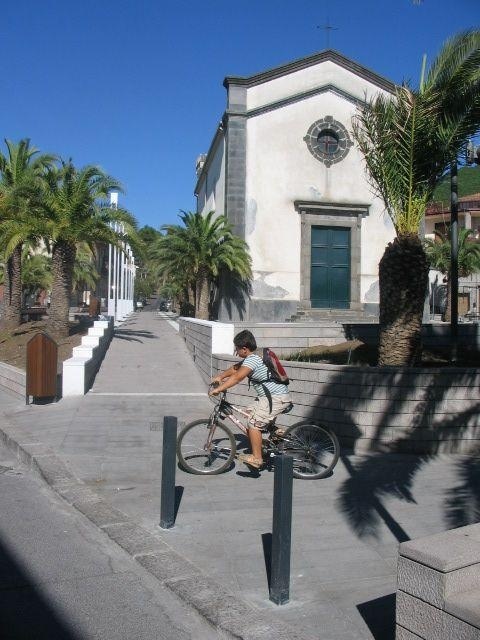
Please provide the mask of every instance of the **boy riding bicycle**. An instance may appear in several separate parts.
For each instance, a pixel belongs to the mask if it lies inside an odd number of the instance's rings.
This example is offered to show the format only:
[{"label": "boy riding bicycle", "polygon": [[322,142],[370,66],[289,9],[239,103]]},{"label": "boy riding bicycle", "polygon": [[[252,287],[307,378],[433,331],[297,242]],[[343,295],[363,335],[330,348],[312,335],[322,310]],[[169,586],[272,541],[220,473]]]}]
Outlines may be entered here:
[{"label": "boy riding bicycle", "polygon": [[256,469],[262,468],[264,464],[262,457],[262,432],[267,424],[286,409],[291,403],[287,385],[278,383],[269,379],[268,370],[261,357],[254,353],[257,348],[256,340],[251,332],[247,330],[243,330],[234,337],[235,354],[243,359],[225,371],[212,379],[212,383],[219,383],[217,387],[211,389],[209,395],[217,395],[234,386],[249,376],[252,385],[257,394],[257,398],[249,408],[250,416],[248,422],[248,435],[252,451],[251,454],[239,456],[239,460]]}]

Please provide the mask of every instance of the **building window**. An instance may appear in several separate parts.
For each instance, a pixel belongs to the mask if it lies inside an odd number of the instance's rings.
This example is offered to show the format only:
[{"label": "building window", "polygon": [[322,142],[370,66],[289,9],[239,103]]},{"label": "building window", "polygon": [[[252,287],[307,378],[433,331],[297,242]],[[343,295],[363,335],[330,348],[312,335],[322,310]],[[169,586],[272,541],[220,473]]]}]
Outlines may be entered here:
[{"label": "building window", "polygon": [[322,130],[317,137],[317,141],[318,149],[326,155],[326,156],[334,154],[338,149],[339,144],[338,139],[334,131],[328,130]]},{"label": "building window", "polygon": [[311,125],[304,139],[310,152],[317,159],[328,167],[335,163],[339,162],[345,158],[350,148],[353,144],[345,127],[331,116],[326,116]]}]

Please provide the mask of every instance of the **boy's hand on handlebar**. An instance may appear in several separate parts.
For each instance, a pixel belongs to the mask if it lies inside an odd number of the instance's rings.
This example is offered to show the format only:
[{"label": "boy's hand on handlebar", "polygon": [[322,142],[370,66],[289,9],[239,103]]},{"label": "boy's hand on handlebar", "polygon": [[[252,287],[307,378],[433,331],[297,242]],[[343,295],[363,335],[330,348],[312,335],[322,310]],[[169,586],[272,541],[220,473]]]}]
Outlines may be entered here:
[{"label": "boy's hand on handlebar", "polygon": [[214,389],[210,389],[208,395],[211,396],[215,396],[220,394],[220,391],[218,389],[212,388]]},{"label": "boy's hand on handlebar", "polygon": [[220,392],[218,388],[220,386],[220,382],[217,380],[213,379],[209,387],[209,390],[208,395],[211,396],[218,395]]}]

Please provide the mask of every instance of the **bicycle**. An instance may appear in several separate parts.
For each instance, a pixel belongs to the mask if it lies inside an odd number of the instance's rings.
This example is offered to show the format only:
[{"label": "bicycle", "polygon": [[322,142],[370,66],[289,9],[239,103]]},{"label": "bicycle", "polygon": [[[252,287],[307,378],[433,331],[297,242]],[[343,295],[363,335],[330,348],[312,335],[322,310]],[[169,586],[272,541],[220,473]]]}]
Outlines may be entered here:
[{"label": "bicycle", "polygon": [[[237,444],[233,432],[221,421],[227,418],[231,421],[247,436],[247,428],[235,414],[248,418],[250,413],[226,400],[226,392],[224,392],[209,417],[191,422],[181,429],[177,441],[177,453],[180,465],[185,471],[199,475],[214,475],[222,473],[231,467],[237,454]],[[307,421],[301,421],[285,429],[283,433],[276,434],[275,418],[265,426],[267,437],[263,439],[263,457],[268,470],[276,456],[285,454],[293,456],[293,474],[296,479],[320,479],[330,474],[339,459],[340,448],[337,436],[326,427]],[[292,403],[281,413],[288,413],[293,407]]]}]

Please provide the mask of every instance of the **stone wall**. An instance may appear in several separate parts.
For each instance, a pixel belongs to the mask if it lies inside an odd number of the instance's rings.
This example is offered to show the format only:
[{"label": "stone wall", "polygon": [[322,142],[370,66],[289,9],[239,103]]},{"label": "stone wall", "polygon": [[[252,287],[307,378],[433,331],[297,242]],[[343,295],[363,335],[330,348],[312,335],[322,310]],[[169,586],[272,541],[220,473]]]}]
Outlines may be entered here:
[{"label": "stone wall", "polygon": [[[466,452],[480,443],[480,368],[382,368],[285,361],[284,364],[291,379],[290,390],[295,407],[291,414],[282,416],[283,424],[290,424],[300,419],[315,419],[331,427],[338,435],[343,445],[356,451],[375,450],[397,452],[433,453],[446,452]],[[218,323],[200,322],[181,319],[181,332],[206,382],[219,371],[227,369],[237,360],[226,353],[231,353],[233,336],[239,326],[224,324],[224,343],[228,348],[224,354],[214,347],[209,354],[212,335]],[[231,400],[243,406],[249,403],[253,393],[245,382],[228,393]],[[262,330],[260,325],[253,328],[256,335]],[[272,336],[266,336],[267,343],[272,346]],[[282,352],[280,343],[274,350]]]},{"label": "stone wall", "polygon": [[[447,348],[450,344],[450,325],[447,323],[431,323],[422,325],[422,342],[425,347],[440,347]],[[379,327],[378,323],[369,323],[357,324],[343,324],[344,334],[347,339],[357,339],[369,344],[378,344],[378,333]],[[480,350],[480,323],[465,322],[458,325],[458,342],[459,346],[471,347]]]},{"label": "stone wall", "polygon": [[474,524],[400,544],[399,548],[397,605],[396,610],[396,640],[428,639],[443,640],[463,639],[472,640],[480,638],[480,524]]},{"label": "stone wall", "polygon": [[26,394],[26,372],[18,368],[5,363],[0,362],[0,386],[7,390],[25,398]]},{"label": "stone wall", "polygon": [[287,356],[313,346],[324,345],[334,345],[346,341],[344,326],[336,322],[324,323],[307,322],[303,323],[262,323],[234,322],[234,335],[245,328],[253,332],[259,347],[270,347],[280,356]]}]

